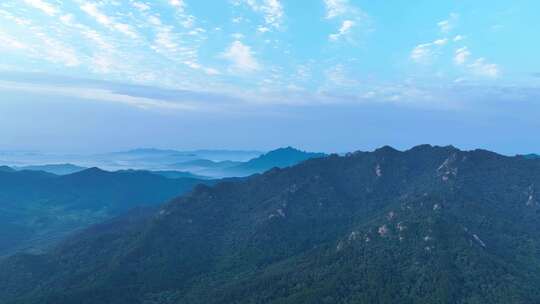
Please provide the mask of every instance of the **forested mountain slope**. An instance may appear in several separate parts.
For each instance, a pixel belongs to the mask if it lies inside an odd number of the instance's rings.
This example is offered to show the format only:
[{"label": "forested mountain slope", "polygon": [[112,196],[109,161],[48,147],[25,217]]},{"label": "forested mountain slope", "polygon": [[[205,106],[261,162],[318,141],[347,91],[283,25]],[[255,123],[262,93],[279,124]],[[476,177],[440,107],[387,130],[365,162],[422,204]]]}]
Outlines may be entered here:
[{"label": "forested mountain slope", "polygon": [[540,161],[516,157],[505,157],[485,150],[461,151],[452,147],[435,147],[423,145],[401,153],[387,146],[375,151],[312,159],[290,168],[273,170],[244,180],[223,182],[213,186],[198,186],[192,193],[174,200],[153,212],[133,214],[90,228],[44,255],[16,255],[0,263],[0,303],[316,303],[540,303]]}]

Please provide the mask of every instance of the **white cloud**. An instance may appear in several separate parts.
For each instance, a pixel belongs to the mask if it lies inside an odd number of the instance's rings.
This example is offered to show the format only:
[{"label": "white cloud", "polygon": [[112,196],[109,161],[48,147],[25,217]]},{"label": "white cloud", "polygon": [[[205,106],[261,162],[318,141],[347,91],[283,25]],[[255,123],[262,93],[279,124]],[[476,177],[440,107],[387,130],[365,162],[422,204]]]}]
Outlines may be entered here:
[{"label": "white cloud", "polygon": [[179,9],[183,10],[185,8],[185,4],[183,0],[171,0],[169,1],[170,5],[171,5]]},{"label": "white cloud", "polygon": [[18,17],[4,10],[1,10],[0,8],[0,16],[4,17],[4,18],[12,21],[16,24],[20,26],[28,26],[32,24],[32,22],[28,19]]},{"label": "white cloud", "polygon": [[[284,13],[283,7],[280,0],[236,0],[238,1],[233,1],[233,5],[239,5],[243,3],[250,7],[254,11],[262,14],[266,25],[270,27],[276,28],[280,28],[283,21]],[[233,23],[237,23],[242,20],[241,16],[233,19]]]},{"label": "white cloud", "polygon": [[351,32],[351,30],[355,24],[355,22],[351,20],[344,20],[340,28],[337,33],[329,35],[329,39],[333,41],[336,41],[341,37]]},{"label": "white cloud", "polygon": [[483,58],[478,58],[480,59],[476,59],[473,63],[468,66],[474,74],[485,77],[493,78],[497,78],[500,74],[500,70],[498,65],[491,63],[485,62],[487,61]]},{"label": "white cloud", "polygon": [[269,32],[271,30],[267,27],[263,26],[259,26],[257,30],[258,32],[263,33]]},{"label": "white cloud", "polygon": [[460,35],[456,35],[453,39],[454,42],[458,42],[464,40],[465,38],[464,36]]},{"label": "white cloud", "polygon": [[446,45],[448,41],[448,39],[446,38],[442,39],[439,39],[434,41],[433,44],[440,46]]},{"label": "white cloud", "polygon": [[[324,0],[326,8],[326,19],[332,20],[339,22],[338,27],[335,33],[329,35],[329,41],[336,41],[346,36],[348,42],[353,43],[357,42],[357,39],[360,34],[366,34],[373,31],[372,24],[370,16],[361,9],[360,8],[350,4],[348,0]],[[361,30],[355,30],[353,35],[353,31],[350,30],[354,27]]]},{"label": "white cloud", "polygon": [[27,45],[8,35],[4,33],[0,32],[0,49],[4,48],[9,49],[20,50],[28,48],[28,46]]},{"label": "white cloud", "polygon": [[150,7],[147,3],[139,2],[132,2],[133,6],[138,9],[138,10],[142,12],[147,11],[151,8]]},{"label": "white cloud", "polygon": [[459,19],[459,15],[455,13],[451,13],[448,19],[438,22],[437,24],[442,34],[447,34],[453,30],[456,26]]},{"label": "white cloud", "polygon": [[110,102],[122,104],[148,110],[152,109],[175,110],[198,110],[197,106],[193,103],[182,101],[172,101],[136,96],[132,96],[112,91],[107,89],[97,88],[62,86],[40,85],[31,84],[0,81],[0,88],[3,89],[37,93],[44,94],[54,94],[62,96],[85,99],[85,100],[96,101]]},{"label": "white cloud", "polygon": [[59,12],[58,8],[53,5],[42,0],[24,0],[24,2],[31,6],[32,6],[42,11],[48,15],[53,16]]},{"label": "white cloud", "polygon": [[467,47],[463,47],[461,48],[456,50],[454,60],[455,63],[459,65],[462,65],[467,61],[471,54]]},{"label": "white cloud", "polygon": [[497,78],[500,74],[500,69],[498,65],[492,63],[488,63],[485,58],[480,58],[476,59],[469,64],[465,65],[469,60],[472,54],[467,47],[463,47],[456,50],[454,58],[455,63],[460,66],[465,66],[468,71],[474,75],[484,77],[493,78]]},{"label": "white cloud", "polygon": [[351,87],[355,87],[359,85],[358,81],[349,75],[349,73],[344,65],[338,64],[326,70],[325,74],[327,82],[329,83],[331,87],[338,87],[342,88]]},{"label": "white cloud", "polygon": [[410,57],[413,61],[418,62],[424,62],[429,59],[432,55],[432,52],[431,47],[434,43],[426,43],[424,44],[420,44],[415,47],[412,51]]},{"label": "white cloud", "polygon": [[326,18],[329,19],[335,18],[335,17],[343,15],[348,11],[348,1],[346,0],[324,0],[326,7],[327,12],[326,13]]},{"label": "white cloud", "polygon": [[252,51],[250,47],[244,44],[240,40],[234,41],[222,55],[222,57],[228,60],[233,64],[232,69],[236,71],[245,72],[252,72],[260,69],[260,65],[254,56]]},{"label": "white cloud", "polygon": [[231,34],[231,37],[235,39],[236,40],[240,40],[244,38],[245,36],[243,34],[239,33],[235,33]]},{"label": "white cloud", "polygon": [[414,61],[418,63],[428,63],[434,56],[439,54],[440,50],[450,41],[446,38],[442,39],[437,39],[432,42],[420,44],[414,47],[409,57]]},{"label": "white cloud", "polygon": [[44,33],[39,32],[35,35],[40,38],[44,45],[43,51],[43,57],[48,60],[55,63],[59,63],[63,64],[68,67],[74,67],[80,65],[81,61],[78,57],[76,51],[72,48],[57,40],[50,37]]},{"label": "white cloud", "polygon": [[131,38],[136,38],[139,36],[132,30],[130,25],[123,23],[116,22],[113,18],[105,14],[100,11],[95,3],[85,2],[81,5],[81,9],[90,16],[94,18],[97,22],[109,28],[120,32]]}]

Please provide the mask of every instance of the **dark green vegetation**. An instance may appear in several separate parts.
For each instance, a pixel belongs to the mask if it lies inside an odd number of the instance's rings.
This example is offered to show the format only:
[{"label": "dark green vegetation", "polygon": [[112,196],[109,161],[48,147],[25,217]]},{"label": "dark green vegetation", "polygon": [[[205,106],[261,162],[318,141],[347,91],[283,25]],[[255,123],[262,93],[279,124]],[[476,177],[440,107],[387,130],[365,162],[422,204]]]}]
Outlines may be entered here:
[{"label": "dark green vegetation", "polygon": [[23,250],[39,250],[52,244],[73,231],[118,215],[136,206],[147,206],[164,202],[191,189],[200,182],[211,182],[190,178],[169,179],[152,173],[135,171],[129,172],[109,172],[94,168],[63,176],[59,176],[41,171],[17,171],[4,167],[0,171],[0,256]]},{"label": "dark green vegetation", "polygon": [[466,152],[450,147],[420,146],[404,152],[385,147],[370,153],[359,152],[342,157],[336,156],[309,160],[288,169],[277,169],[239,181],[226,181],[213,186],[199,186],[191,193],[150,212],[138,211],[93,227],[71,238],[46,254],[40,255],[19,254],[0,263],[0,303],[21,303],[82,304],[97,303],[407,303],[540,303],[540,161],[516,157],[506,157],[482,150]]}]

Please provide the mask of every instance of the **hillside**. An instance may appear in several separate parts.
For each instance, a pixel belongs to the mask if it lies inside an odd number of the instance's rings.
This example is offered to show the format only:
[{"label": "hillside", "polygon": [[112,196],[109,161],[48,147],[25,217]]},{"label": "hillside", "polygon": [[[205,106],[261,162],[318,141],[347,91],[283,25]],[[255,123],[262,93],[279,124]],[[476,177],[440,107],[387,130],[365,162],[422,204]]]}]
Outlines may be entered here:
[{"label": "hillside", "polygon": [[0,256],[22,250],[38,250],[55,242],[71,232],[120,214],[136,206],[152,205],[164,202],[189,190],[198,183],[211,183],[210,181],[188,178],[169,179],[149,172],[110,172],[92,168],[68,175],[59,176],[41,171],[0,171]]},{"label": "hillside", "polygon": [[461,151],[452,147],[435,147],[424,145],[402,152],[386,147],[374,151],[312,159],[290,168],[277,169],[245,179],[223,182],[211,187],[199,186],[189,194],[174,200],[152,212],[139,212],[95,226],[74,236],[46,254],[12,256],[0,265],[0,303],[79,303],[397,303],[483,303],[540,303],[540,267],[540,161],[516,157],[505,157],[485,150]]}]

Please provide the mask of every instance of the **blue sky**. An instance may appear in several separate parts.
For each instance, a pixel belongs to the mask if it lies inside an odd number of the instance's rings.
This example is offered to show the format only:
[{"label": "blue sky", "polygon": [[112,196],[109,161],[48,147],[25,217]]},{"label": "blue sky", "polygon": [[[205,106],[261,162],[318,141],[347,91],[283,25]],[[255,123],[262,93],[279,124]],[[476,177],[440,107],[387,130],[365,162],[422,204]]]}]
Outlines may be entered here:
[{"label": "blue sky", "polygon": [[505,153],[540,152],[538,136],[540,129],[540,41],[538,37],[540,2],[532,0],[502,1],[478,1],[257,0],[71,0],[8,0],[0,2],[0,149],[32,149],[52,151],[105,151],[144,146],[185,149],[199,148],[266,149],[289,145],[311,150],[342,151],[373,148],[386,144],[404,148],[423,143],[450,144],[465,148],[489,148]]}]

